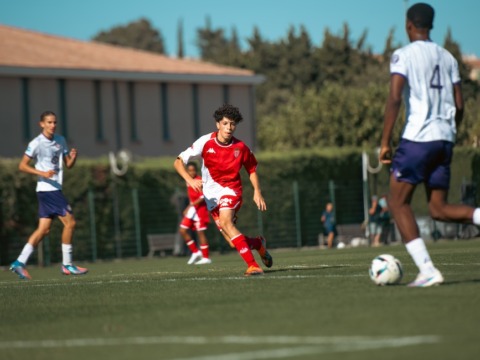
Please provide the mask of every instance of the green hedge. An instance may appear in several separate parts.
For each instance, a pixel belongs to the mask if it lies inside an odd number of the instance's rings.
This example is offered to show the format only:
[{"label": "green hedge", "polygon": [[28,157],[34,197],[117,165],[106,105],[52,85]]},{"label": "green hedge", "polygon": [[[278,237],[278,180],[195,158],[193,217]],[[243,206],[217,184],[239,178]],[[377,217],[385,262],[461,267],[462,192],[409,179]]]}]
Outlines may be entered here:
[{"label": "green hedge", "polygon": [[[244,204],[239,215],[239,227],[247,234],[265,233],[272,247],[295,246],[300,238],[301,245],[317,245],[317,234],[322,230],[320,215],[330,196],[329,180],[334,182],[338,223],[361,223],[363,219],[363,204],[361,150],[354,148],[341,148],[280,153],[261,153],[257,155],[259,162],[258,171],[269,211],[260,215],[252,200],[252,190],[246,174],[242,174],[244,183]],[[171,196],[177,192],[185,192],[185,184],[173,169],[173,158],[156,159],[138,159],[134,161],[126,175],[122,177],[111,176],[108,160],[79,160],[75,167],[64,172],[64,192],[72,204],[78,225],[75,237],[76,258],[90,259],[92,255],[91,243],[92,225],[95,225],[97,237],[97,252],[99,258],[112,258],[118,255],[115,243],[116,233],[114,223],[113,200],[116,193],[119,206],[122,256],[135,256],[135,225],[133,213],[132,189],[138,189],[140,208],[141,240],[142,256],[147,253],[146,234],[151,233],[169,233],[177,231],[178,216]],[[0,159],[0,191],[1,195],[0,218],[0,251],[2,264],[9,262],[37,225],[37,202],[35,194],[35,177],[21,173],[17,169],[19,159]],[[460,186],[464,180],[480,183],[480,151],[460,148],[456,150],[452,171],[452,189],[450,199],[454,202],[459,202]],[[370,188],[380,194],[388,190],[388,171],[385,167],[378,175],[370,177]],[[59,249],[61,226],[57,221],[49,237],[52,261],[59,261]],[[207,233],[214,249],[226,250],[224,243],[212,225]],[[415,210],[421,215],[429,213],[420,188],[414,200]],[[95,222],[92,224],[88,196],[90,191],[94,196]],[[294,182],[298,185],[299,217],[295,211]]]}]

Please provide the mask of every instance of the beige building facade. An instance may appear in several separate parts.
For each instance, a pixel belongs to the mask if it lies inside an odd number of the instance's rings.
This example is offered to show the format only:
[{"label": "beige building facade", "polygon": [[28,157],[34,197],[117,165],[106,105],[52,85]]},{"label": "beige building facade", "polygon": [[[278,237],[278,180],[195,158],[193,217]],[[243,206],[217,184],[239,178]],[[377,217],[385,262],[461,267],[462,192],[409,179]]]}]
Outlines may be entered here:
[{"label": "beige building facade", "polygon": [[71,147],[76,147],[81,155],[88,157],[105,156],[108,152],[126,149],[139,156],[175,155],[191,144],[198,137],[216,129],[212,114],[216,108],[227,102],[239,107],[245,119],[235,134],[255,150],[255,86],[263,81],[263,77],[246,70],[221,66],[193,60],[174,59],[142,51],[91,42],[85,42],[52,36],[0,25],[0,123],[4,135],[0,147],[0,157],[20,157],[30,140],[39,133],[38,120],[41,113],[46,110],[55,111],[58,119],[58,133],[64,135]]}]

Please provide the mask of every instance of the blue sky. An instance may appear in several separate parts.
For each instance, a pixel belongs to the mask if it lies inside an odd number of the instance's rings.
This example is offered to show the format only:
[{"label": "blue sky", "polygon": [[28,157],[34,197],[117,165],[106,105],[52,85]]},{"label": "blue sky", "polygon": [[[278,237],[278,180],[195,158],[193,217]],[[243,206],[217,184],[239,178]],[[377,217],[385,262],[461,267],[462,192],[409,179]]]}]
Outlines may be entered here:
[{"label": "blue sky", "polygon": [[[229,33],[234,26],[244,46],[246,38],[252,34],[253,27],[257,26],[265,39],[274,40],[284,37],[290,25],[297,27],[303,24],[312,38],[313,44],[321,45],[324,29],[328,27],[334,33],[339,34],[345,21],[350,26],[352,40],[357,40],[364,29],[368,30],[367,43],[376,52],[382,52],[389,29],[394,27],[396,42],[407,43],[404,26],[406,4],[411,5],[417,1],[393,0],[242,0],[238,1],[218,0],[139,0],[132,1],[119,0],[2,0],[0,4],[0,23],[52,34],[84,40],[88,40],[100,30],[106,30],[114,26],[124,24],[142,17],[148,18],[156,29],[160,29],[165,41],[168,54],[176,54],[176,36],[178,20],[182,19],[184,26],[185,55],[195,57],[199,55],[195,43],[197,29],[204,26],[206,17],[210,17],[213,28],[223,28]],[[451,28],[454,39],[459,42],[464,54],[474,54],[480,57],[480,0],[430,0],[429,3],[436,9],[436,16],[431,38],[442,45],[448,28]]]}]

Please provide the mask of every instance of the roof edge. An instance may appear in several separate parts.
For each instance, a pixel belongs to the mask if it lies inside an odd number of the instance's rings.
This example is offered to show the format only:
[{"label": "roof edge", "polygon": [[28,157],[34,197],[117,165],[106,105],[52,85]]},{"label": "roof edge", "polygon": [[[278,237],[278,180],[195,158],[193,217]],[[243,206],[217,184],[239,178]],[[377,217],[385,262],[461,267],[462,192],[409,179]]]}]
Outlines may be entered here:
[{"label": "roof edge", "polygon": [[36,77],[78,79],[113,80],[133,81],[191,83],[228,84],[259,85],[265,81],[265,76],[261,75],[240,75],[218,74],[180,73],[142,72],[93,70],[77,69],[40,68],[5,66],[0,66],[0,76]]}]

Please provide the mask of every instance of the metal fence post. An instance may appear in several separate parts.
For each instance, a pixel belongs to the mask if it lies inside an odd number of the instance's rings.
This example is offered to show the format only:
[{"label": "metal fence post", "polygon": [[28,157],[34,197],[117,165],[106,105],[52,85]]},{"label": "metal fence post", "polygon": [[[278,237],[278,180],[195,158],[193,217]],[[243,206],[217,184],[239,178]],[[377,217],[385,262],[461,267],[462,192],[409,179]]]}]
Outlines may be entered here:
[{"label": "metal fence post", "polygon": [[135,235],[136,243],[137,257],[142,257],[141,234],[140,211],[139,202],[138,189],[133,187],[132,192],[132,198],[134,215]]},{"label": "metal fence post", "polygon": [[263,218],[262,213],[263,212],[259,211],[257,213],[257,224],[259,232],[259,233],[263,235],[264,231],[263,224]]},{"label": "metal fence post", "polygon": [[333,205],[333,209],[334,217],[335,221],[337,221],[337,215],[336,217],[337,209],[335,193],[335,183],[333,180],[329,180],[328,186],[329,188],[329,192],[330,200]]},{"label": "metal fence post", "polygon": [[119,198],[117,186],[115,177],[112,175],[113,179],[112,184],[112,194],[113,198],[112,200],[114,223],[115,244],[116,252],[116,258],[122,258],[121,236],[120,221]]},{"label": "metal fence post", "polygon": [[300,207],[299,190],[297,181],[293,181],[293,190],[294,202],[295,212],[296,234],[297,247],[299,248],[302,246],[301,231],[301,226]]},{"label": "metal fence post", "polygon": [[88,191],[88,196],[90,224],[91,239],[92,257],[92,261],[96,263],[97,257],[97,241],[96,222],[95,209],[94,194],[91,188]]}]

